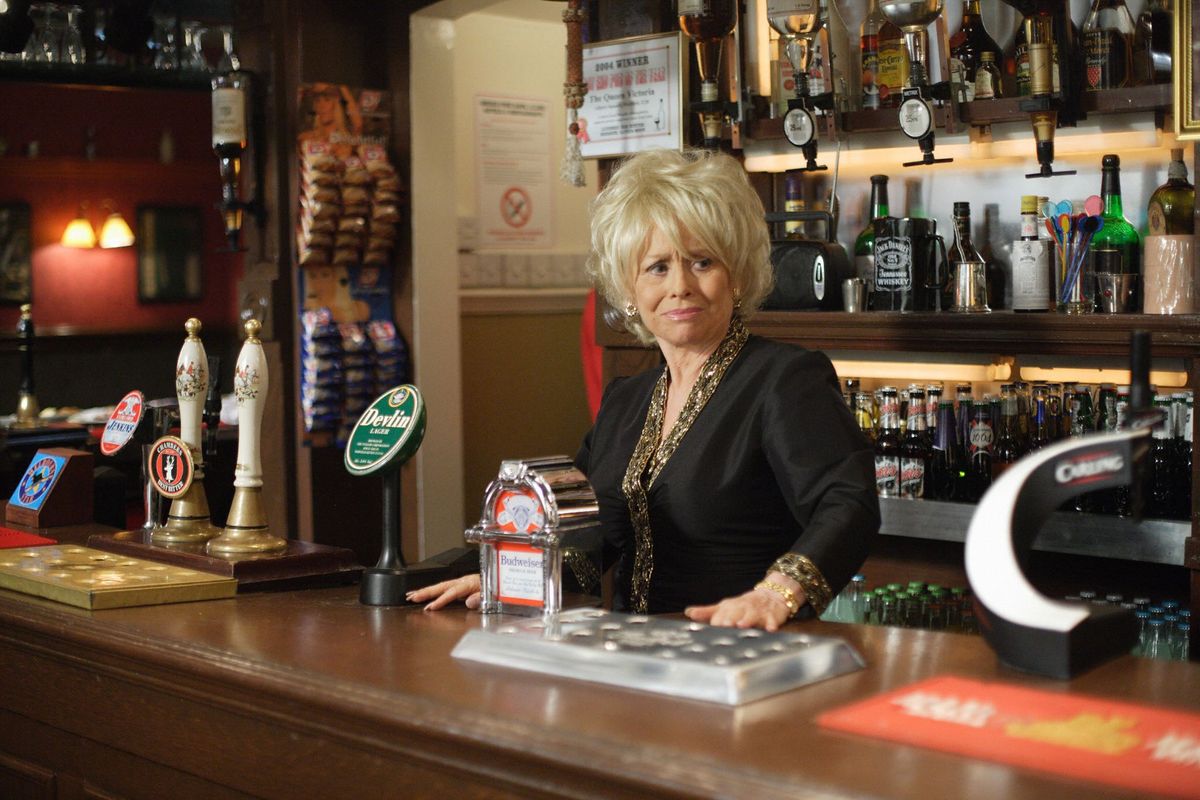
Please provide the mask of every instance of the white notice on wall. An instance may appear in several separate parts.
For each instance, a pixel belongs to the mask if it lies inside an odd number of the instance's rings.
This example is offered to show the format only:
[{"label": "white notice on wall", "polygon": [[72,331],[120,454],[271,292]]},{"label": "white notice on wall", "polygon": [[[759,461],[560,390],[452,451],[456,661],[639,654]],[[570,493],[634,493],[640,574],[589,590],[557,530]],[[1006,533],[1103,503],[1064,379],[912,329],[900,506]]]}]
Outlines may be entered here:
[{"label": "white notice on wall", "polygon": [[481,248],[553,247],[553,213],[551,191],[551,158],[549,117],[550,101],[533,98],[477,95],[476,100],[476,151],[479,234],[478,243]]}]

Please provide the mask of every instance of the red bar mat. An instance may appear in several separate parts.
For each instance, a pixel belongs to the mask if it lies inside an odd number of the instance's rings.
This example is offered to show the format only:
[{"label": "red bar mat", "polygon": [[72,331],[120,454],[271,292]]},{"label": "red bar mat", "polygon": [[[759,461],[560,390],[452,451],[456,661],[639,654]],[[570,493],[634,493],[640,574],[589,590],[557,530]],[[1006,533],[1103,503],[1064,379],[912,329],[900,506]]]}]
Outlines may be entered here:
[{"label": "red bar mat", "polygon": [[817,722],[824,727],[1019,766],[1082,780],[1184,798],[1200,798],[1200,715],[1113,701],[1077,694],[1056,693],[946,676],[931,679],[821,714]]},{"label": "red bar mat", "polygon": [[28,533],[5,527],[0,527],[0,549],[37,546],[55,544],[56,540]]}]

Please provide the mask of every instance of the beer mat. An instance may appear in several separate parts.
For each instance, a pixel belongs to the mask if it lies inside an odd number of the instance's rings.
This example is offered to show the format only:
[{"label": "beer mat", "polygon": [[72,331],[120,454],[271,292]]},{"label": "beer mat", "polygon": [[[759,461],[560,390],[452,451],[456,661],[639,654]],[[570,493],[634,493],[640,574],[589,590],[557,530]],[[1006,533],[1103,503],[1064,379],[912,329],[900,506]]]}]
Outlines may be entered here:
[{"label": "beer mat", "polygon": [[0,550],[4,549],[26,547],[33,547],[51,544],[55,544],[56,540],[6,527],[0,526]]},{"label": "beer mat", "polygon": [[91,610],[120,607],[158,604],[233,597],[238,584],[235,580],[197,571],[78,546],[44,546],[0,551],[0,588],[37,596]]},{"label": "beer mat", "polygon": [[1200,798],[1200,715],[1068,693],[1057,693],[943,675],[824,713],[817,720],[824,727],[952,753],[1145,792],[1185,798]]},{"label": "beer mat", "polygon": [[98,534],[90,536],[86,545],[94,549],[196,570],[235,579],[240,586],[295,588],[355,582],[361,575],[362,567],[358,565],[355,553],[350,549],[291,539],[287,540],[287,549],[278,553],[248,555],[237,559],[228,559],[207,555],[204,543],[181,545],[163,545],[151,543],[149,534],[141,529],[110,534]]}]

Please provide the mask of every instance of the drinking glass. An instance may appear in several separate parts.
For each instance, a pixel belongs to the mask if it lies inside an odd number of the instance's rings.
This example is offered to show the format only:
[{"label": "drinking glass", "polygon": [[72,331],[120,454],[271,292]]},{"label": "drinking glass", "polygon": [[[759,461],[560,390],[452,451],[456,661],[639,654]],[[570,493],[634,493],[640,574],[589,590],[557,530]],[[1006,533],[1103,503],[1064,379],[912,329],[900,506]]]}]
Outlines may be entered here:
[{"label": "drinking glass", "polygon": [[59,57],[62,63],[73,65],[82,65],[85,60],[85,51],[80,26],[83,10],[80,5],[67,5],[62,8],[63,18],[59,52]]},{"label": "drinking glass", "polygon": [[53,19],[56,6],[52,3],[33,3],[29,9],[29,16],[35,25],[22,54],[22,61],[29,64],[47,65],[57,61],[59,43],[56,36],[57,30]]},{"label": "drinking glass", "polygon": [[154,54],[153,67],[158,70],[175,70],[179,65],[179,58],[176,40],[175,23],[175,17],[155,14],[153,18],[153,30],[151,48]]},{"label": "drinking glass", "polygon": [[185,70],[199,72],[207,72],[211,69],[203,51],[203,41],[206,30],[198,20],[187,20],[182,23],[183,40],[180,56],[180,67]]}]

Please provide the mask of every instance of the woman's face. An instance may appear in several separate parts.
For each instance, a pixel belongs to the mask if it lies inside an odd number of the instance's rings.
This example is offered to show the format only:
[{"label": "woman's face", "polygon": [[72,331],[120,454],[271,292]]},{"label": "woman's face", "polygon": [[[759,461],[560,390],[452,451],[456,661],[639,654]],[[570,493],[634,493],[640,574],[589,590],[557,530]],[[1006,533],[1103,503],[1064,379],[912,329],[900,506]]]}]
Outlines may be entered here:
[{"label": "woman's face", "polygon": [[645,253],[638,262],[634,288],[634,300],[644,325],[656,338],[661,346],[700,351],[712,350],[723,339],[733,315],[733,289],[728,269],[703,250],[698,242],[685,231],[682,239],[687,253],[676,252],[668,237],[656,228],[651,231]]}]

